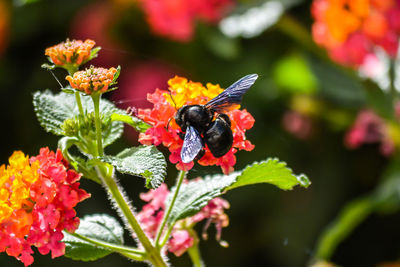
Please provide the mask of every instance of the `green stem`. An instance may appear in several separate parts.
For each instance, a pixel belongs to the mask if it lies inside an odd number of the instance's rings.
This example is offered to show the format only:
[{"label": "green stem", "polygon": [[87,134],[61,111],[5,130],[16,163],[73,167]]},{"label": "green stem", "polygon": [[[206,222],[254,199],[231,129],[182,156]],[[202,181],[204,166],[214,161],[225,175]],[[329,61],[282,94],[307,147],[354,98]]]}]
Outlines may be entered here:
[{"label": "green stem", "polygon": [[198,242],[196,242],[193,246],[188,249],[188,253],[193,263],[193,266],[196,267],[205,267],[205,265],[201,258],[199,249],[198,244]]},{"label": "green stem", "polygon": [[396,73],[395,72],[396,66],[396,62],[394,59],[390,59],[389,66],[389,78],[390,94],[392,98],[393,104],[394,104],[397,102],[398,98],[398,93],[395,86]]},{"label": "green stem", "polygon": [[100,103],[100,98],[101,94],[99,93],[94,93],[91,95],[93,102],[94,106],[95,118],[96,138],[97,142],[97,156],[103,157],[103,154],[102,136],[101,125],[100,113],[99,109]]},{"label": "green stem", "polygon": [[130,208],[127,201],[121,191],[117,184],[112,175],[112,167],[107,168],[106,166],[97,166],[97,170],[101,179],[103,183],[109,191],[113,199],[118,206],[130,226],[135,233],[144,248],[146,252],[146,257],[154,266],[159,267],[167,267],[158,250],[153,246],[141,227],[140,227],[139,223],[135,217],[133,212]]},{"label": "green stem", "polygon": [[329,260],[333,254],[338,245],[364,220],[373,212],[374,207],[374,203],[370,196],[366,196],[352,201],[344,207],[338,216],[322,234],[317,242],[314,258],[318,260]]},{"label": "green stem", "polygon": [[[75,91],[75,97],[76,101],[79,111],[81,117],[85,116],[84,115],[84,112],[82,104],[81,99],[80,93],[77,91]],[[78,72],[78,67],[72,66],[71,66],[67,68],[67,70],[70,76],[74,76],[73,75],[77,70]]]},{"label": "green stem", "polygon": [[111,243],[105,241],[87,237],[76,233],[67,233],[75,237],[85,241],[94,245],[102,247],[119,253],[128,253],[131,257],[135,255],[137,261],[141,259],[143,260],[143,255],[145,255],[145,252],[140,250],[128,247],[115,244]]},{"label": "green stem", "polygon": [[81,117],[85,116],[84,115],[84,112],[82,104],[81,99],[80,93],[77,91],[75,91],[75,97],[76,101],[79,111]]},{"label": "green stem", "polygon": [[159,227],[155,241],[157,248],[163,247],[168,239],[170,233],[172,229],[173,228],[169,229],[164,237],[163,241],[160,245],[159,243],[163,230],[169,217],[176,200],[177,197],[183,180],[187,173],[186,171],[180,171],[177,178],[176,187],[173,197],[168,207],[168,209],[164,216],[163,220],[160,227]]}]

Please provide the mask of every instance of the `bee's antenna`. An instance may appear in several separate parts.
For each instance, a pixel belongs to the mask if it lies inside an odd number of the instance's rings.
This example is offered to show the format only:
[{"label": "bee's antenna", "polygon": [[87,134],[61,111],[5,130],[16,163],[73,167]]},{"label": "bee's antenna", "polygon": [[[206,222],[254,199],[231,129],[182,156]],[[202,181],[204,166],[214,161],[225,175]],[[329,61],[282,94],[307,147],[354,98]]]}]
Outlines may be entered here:
[{"label": "bee's antenna", "polygon": [[174,104],[175,109],[178,109],[176,107],[176,103],[173,98],[171,91],[169,91],[170,96],[172,101]]},{"label": "bee's antenna", "polygon": [[49,71],[58,83],[59,84],[61,89],[63,89],[63,86],[56,76],[51,69],[48,69]]},{"label": "bee's antenna", "polygon": [[168,131],[170,122],[172,118],[173,117],[169,118],[166,128],[167,132]]}]

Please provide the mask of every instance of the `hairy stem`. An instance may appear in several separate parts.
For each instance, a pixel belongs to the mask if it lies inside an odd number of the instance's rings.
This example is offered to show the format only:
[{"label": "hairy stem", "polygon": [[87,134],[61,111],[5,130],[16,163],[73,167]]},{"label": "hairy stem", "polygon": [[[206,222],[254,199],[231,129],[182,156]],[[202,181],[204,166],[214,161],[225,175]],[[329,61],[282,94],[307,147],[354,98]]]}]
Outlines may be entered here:
[{"label": "hairy stem", "polygon": [[180,171],[177,178],[176,187],[173,197],[168,207],[168,209],[163,218],[163,220],[158,230],[155,242],[156,246],[159,248],[165,245],[166,241],[168,238],[171,231],[169,229],[167,232],[162,243],[158,244],[167,221],[169,217],[176,200],[177,197],[183,180],[187,173],[186,171]]},{"label": "hairy stem", "polygon": [[159,267],[165,267],[167,266],[161,256],[159,251],[152,245],[149,239],[145,234],[139,223],[135,217],[134,213],[130,208],[127,201],[121,191],[112,175],[112,166],[107,167],[103,165],[104,166],[98,166],[97,169],[103,183],[109,191],[125,218],[129,225],[135,233],[140,242],[144,248],[146,252],[145,258],[149,260],[154,266]]},{"label": "hairy stem", "polygon": [[124,246],[111,243],[105,241],[87,237],[76,233],[68,233],[71,235],[82,240],[97,246],[117,252],[122,254],[126,253],[129,254],[130,258],[135,257],[135,260],[143,260],[143,256],[145,252],[140,250],[129,247]]}]

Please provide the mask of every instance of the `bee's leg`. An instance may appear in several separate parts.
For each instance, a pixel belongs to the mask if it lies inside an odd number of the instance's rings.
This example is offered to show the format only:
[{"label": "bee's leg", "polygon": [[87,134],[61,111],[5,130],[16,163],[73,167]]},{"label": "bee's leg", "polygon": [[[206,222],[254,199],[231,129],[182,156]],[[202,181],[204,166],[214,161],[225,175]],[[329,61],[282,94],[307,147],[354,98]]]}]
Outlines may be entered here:
[{"label": "bee's leg", "polygon": [[203,148],[200,150],[195,159],[198,160],[202,158],[204,156],[205,152],[205,143],[202,137],[201,139]]},{"label": "bee's leg", "polygon": [[196,160],[200,160],[204,155],[205,154],[205,150],[203,147],[199,152],[195,158]]},{"label": "bee's leg", "polygon": [[185,136],[185,133],[182,132],[178,132],[178,135],[183,141]]}]

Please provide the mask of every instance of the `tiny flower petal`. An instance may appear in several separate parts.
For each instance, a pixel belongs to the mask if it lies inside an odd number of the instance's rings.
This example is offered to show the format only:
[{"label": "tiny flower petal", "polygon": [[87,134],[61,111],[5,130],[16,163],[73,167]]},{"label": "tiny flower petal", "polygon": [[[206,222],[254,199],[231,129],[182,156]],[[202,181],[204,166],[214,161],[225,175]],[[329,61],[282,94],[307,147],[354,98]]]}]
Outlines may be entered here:
[{"label": "tiny flower petal", "polygon": [[182,255],[188,249],[194,244],[194,238],[190,235],[188,231],[184,230],[177,230],[172,233],[172,236],[168,244],[168,250],[173,253],[178,257]]}]

